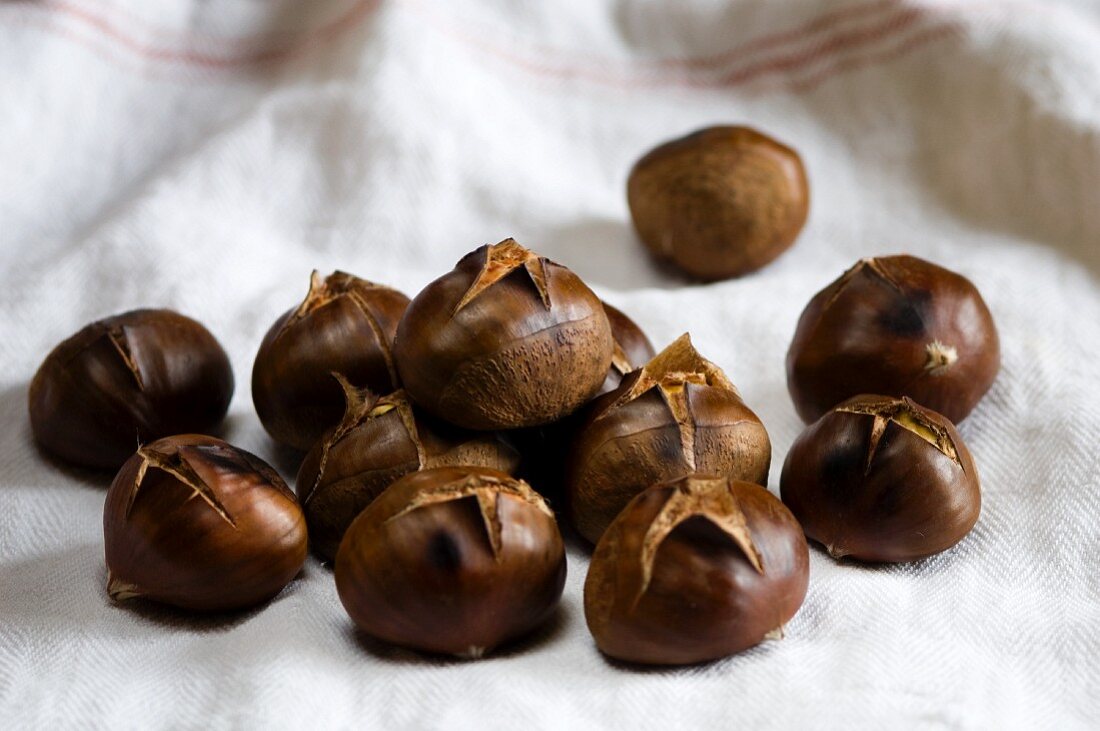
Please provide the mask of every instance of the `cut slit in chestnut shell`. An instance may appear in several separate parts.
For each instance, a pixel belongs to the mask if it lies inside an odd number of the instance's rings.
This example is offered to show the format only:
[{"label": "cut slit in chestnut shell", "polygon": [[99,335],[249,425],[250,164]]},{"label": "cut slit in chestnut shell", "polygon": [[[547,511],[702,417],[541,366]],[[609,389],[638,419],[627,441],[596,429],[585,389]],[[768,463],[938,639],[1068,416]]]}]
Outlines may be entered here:
[{"label": "cut slit in chestnut shell", "polygon": [[37,442],[48,452],[71,463],[96,468],[118,469],[142,443],[173,434],[212,431],[224,418],[235,386],[228,356],[216,339],[200,323],[170,310],[143,309],[127,312],[92,323],[58,345],[44,360],[31,382],[28,401],[31,426]]},{"label": "cut slit in chestnut shell", "polygon": [[453,271],[434,281],[415,297],[398,327],[394,350],[398,374],[409,397],[430,414],[461,427],[480,430],[511,429],[548,424],[573,412],[595,394],[607,376],[613,349],[611,330],[600,301],[574,273],[508,239],[492,246],[483,246],[460,260]]},{"label": "cut slit in chestnut shell", "polygon": [[484,466],[512,474],[518,466],[519,454],[493,433],[465,431],[441,422],[429,420],[416,413],[402,390],[380,398],[366,389],[357,389],[339,377],[346,393],[347,405],[343,421],[323,437],[306,456],[298,472],[296,489],[308,522],[311,545],[315,553],[327,560],[334,558],[344,534],[355,517],[392,483],[409,472],[449,465]]},{"label": "cut slit in chestnut shell", "polygon": [[105,555],[108,571],[108,594],[117,601],[140,597],[195,611],[212,612],[242,609],[273,598],[301,569],[307,554],[306,522],[292,492],[272,468],[255,456],[215,438],[198,435],[181,435],[165,438],[142,447],[122,467],[108,491],[104,512]]},{"label": "cut slit in chestnut shell", "polygon": [[563,543],[551,510],[527,484],[494,470],[468,467],[443,467],[411,473],[393,484],[355,519],[344,537],[336,557],[335,580],[341,601],[356,625],[373,638],[422,651],[475,658],[508,641],[524,636],[548,619],[557,606],[564,584],[566,567]]},{"label": "cut slit in chestnut shell", "polygon": [[999,337],[988,308],[974,285],[963,276],[910,255],[863,259],[812,299],[800,317],[787,357],[788,386],[797,411],[804,421],[810,424],[840,402],[860,394],[904,395],[957,423],[967,416],[993,383],[1000,366]]},{"label": "cut slit in chestnut shell", "polygon": [[938,553],[956,544],[972,529],[980,514],[981,492],[977,468],[964,442],[948,419],[905,398],[864,395],[845,401],[809,427],[797,438],[786,459],[781,477],[781,497],[805,528],[806,536],[823,545],[833,558],[849,557],[866,561],[893,562],[910,561]]},{"label": "cut slit in chestnut shell", "polygon": [[338,271],[324,278],[314,270],[307,296],[301,304],[283,314],[268,331],[257,354],[252,373],[252,395],[257,412],[264,427],[275,441],[301,451],[309,450],[324,432],[339,422],[345,408],[342,387],[331,375],[337,373],[356,386],[369,388],[378,393],[388,393],[399,386],[392,354],[392,344],[398,323],[409,302],[408,297],[393,289]]},{"label": "cut slit in chestnut shell", "polygon": [[780,501],[758,485],[705,475],[691,475],[676,481],[655,485],[634,498],[612,523],[595,548],[584,589],[585,617],[600,651],[619,660],[650,664],[689,664],[713,660],[752,647],[768,637],[777,636],[801,606],[808,587],[808,549],[800,526]]},{"label": "cut slit in chestnut shell", "polygon": [[684,335],[638,370],[628,374],[618,389],[597,400],[571,448],[566,484],[568,512],[575,528],[594,544],[619,511],[637,494],[655,483],[698,472],[719,475],[766,485],[772,450],[766,430],[756,415],[749,409],[722,370],[695,351],[688,335]]}]

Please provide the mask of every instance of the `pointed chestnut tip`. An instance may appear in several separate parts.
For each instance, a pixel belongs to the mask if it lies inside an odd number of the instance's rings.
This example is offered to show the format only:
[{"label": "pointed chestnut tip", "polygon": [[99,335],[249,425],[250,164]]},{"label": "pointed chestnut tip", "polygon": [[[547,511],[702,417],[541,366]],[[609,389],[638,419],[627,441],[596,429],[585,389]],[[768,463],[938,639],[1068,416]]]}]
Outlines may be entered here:
[{"label": "pointed chestnut tip", "polygon": [[143,594],[137,586],[131,583],[125,582],[112,575],[109,569],[106,588],[109,598],[113,601],[120,602],[139,597]]}]

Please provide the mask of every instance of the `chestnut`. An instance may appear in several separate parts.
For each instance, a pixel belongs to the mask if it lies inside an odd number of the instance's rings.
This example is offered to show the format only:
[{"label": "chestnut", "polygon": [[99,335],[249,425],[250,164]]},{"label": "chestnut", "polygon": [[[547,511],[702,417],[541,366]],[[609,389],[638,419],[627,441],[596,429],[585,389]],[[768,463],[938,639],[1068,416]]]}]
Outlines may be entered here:
[{"label": "chestnut", "polygon": [[636,496],[614,520],[595,548],[584,586],[584,605],[587,624],[601,652],[618,660],[649,664],[691,664],[717,659],[756,645],[768,637],[782,636],[782,626],[796,614],[806,595],[809,569],[808,547],[801,529],[791,512],[764,488],[754,484],[714,476],[694,475],[653,486]]},{"label": "chestnut", "polygon": [[227,354],[210,332],[197,321],[166,309],[138,309],[96,321],[57,345],[47,356],[35,374],[29,388],[29,415],[34,438],[46,451],[66,461],[91,468],[116,469],[132,455],[137,444],[181,432],[204,432],[214,429],[225,416],[234,388],[234,379]]},{"label": "chestnut", "polygon": [[618,389],[597,399],[572,445],[566,479],[566,507],[576,530],[594,544],[621,509],[639,492],[658,482],[700,472],[766,485],[771,455],[770,439],[758,417],[745,405],[738,392],[719,367],[700,356],[685,333],[642,368],[627,375]]},{"label": "chestnut", "polygon": [[526,249],[510,238],[495,245],[482,247],[462,258],[453,271],[432,282],[414,298],[399,325],[393,350],[400,379],[412,400],[431,414],[462,427],[480,430],[508,429],[548,424],[574,411],[594,395],[604,381],[612,360],[613,342],[609,323],[599,300],[579,278],[569,270]]},{"label": "chestnut", "polygon": [[380,398],[366,389],[357,389],[340,376],[348,401],[343,421],[320,440],[307,455],[298,472],[296,490],[306,517],[312,549],[325,560],[333,559],[344,534],[354,518],[395,480],[412,471],[446,465],[481,465],[512,474],[520,462],[518,453],[492,433],[463,431],[445,423],[429,421],[416,413],[402,390]]},{"label": "chestnut", "polygon": [[391,485],[354,520],[336,553],[335,578],[340,600],[355,623],[367,634],[380,640],[422,651],[475,658],[536,628],[552,614],[562,594],[566,569],[563,542],[549,507],[526,483],[492,469],[473,467],[441,467],[408,474]]},{"label": "chestnut", "polygon": [[849,557],[874,562],[904,562],[928,556],[952,547],[970,531],[979,516],[981,500],[980,482],[975,463],[952,423],[943,416],[908,399],[864,394],[841,403],[803,431],[792,447],[783,466],[780,489],[783,500],[802,524],[808,537],[822,544],[833,558]]},{"label": "chestnut", "polygon": [[1000,367],[999,337],[989,310],[975,286],[963,276],[916,257],[902,255],[863,259],[811,299],[800,318],[786,360],[788,387],[798,413],[806,423],[813,422],[838,403],[855,395],[871,393],[908,397],[956,422],[967,416],[990,387]]},{"label": "chestnut", "polygon": [[199,612],[218,612],[245,608],[273,598],[300,571],[307,554],[306,522],[292,492],[272,468],[254,455],[215,438],[198,435],[176,435],[142,446],[121,468],[108,491],[104,512],[104,543],[108,573],[107,592],[116,601],[139,597]]},{"label": "chestnut", "polygon": [[758,269],[771,262],[792,245],[807,219],[809,203],[808,181],[798,153],[770,137],[748,127],[718,126],[703,129],[655,147],[638,161],[629,174],[627,192],[631,215],[639,237],[652,254],[698,280],[711,281],[737,277]]},{"label": "chestnut", "polygon": [[398,381],[392,355],[392,343],[398,323],[409,301],[405,295],[393,289],[338,271],[324,278],[314,270],[307,296],[301,304],[283,314],[268,331],[257,353],[252,374],[252,394],[257,413],[265,429],[275,441],[301,451],[308,450],[326,430],[340,422],[344,407],[343,391],[330,374],[339,373],[357,387],[368,387],[377,392],[387,393],[398,387]]}]

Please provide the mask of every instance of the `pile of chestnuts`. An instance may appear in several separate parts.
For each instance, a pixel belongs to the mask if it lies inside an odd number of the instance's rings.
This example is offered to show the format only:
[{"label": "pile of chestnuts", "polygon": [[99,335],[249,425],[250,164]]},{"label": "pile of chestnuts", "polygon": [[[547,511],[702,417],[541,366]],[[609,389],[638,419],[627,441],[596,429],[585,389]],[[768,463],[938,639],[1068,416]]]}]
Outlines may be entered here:
[{"label": "pile of chestnuts", "polygon": [[[250,380],[256,413],[271,439],[301,457],[294,491],[265,461],[216,437],[235,385],[227,354],[203,325],[169,310],[135,310],[93,323],[55,347],[36,372],[28,392],[31,427],[41,450],[71,464],[118,471],[107,493],[103,519],[108,596],[117,601],[140,598],[199,612],[232,612],[271,600],[300,572],[310,551],[333,566],[337,595],[356,626],[370,638],[424,652],[476,657],[531,633],[555,615],[567,568],[561,517],[593,551],[584,587],[584,614],[598,649],[619,661],[659,665],[710,662],[780,635],[803,602],[809,581],[808,537],[837,559],[883,562],[911,561],[943,551],[961,541],[978,519],[981,497],[978,469],[955,427],[987,392],[999,369],[999,335],[975,286],[960,275],[908,255],[862,260],[809,301],[787,354],[787,383],[797,412],[809,425],[786,454],[777,497],[767,490],[772,444],[766,429],[724,371],[698,351],[687,333],[657,352],[636,322],[601,300],[570,270],[508,239],[472,251],[413,298],[346,273],[313,274],[305,300],[278,317],[259,345]],[[658,147],[639,161],[630,175],[627,198],[641,239],[653,252],[701,280],[739,276],[767,264],[793,242],[808,216],[808,184],[796,152],[747,127],[707,129]]]}]

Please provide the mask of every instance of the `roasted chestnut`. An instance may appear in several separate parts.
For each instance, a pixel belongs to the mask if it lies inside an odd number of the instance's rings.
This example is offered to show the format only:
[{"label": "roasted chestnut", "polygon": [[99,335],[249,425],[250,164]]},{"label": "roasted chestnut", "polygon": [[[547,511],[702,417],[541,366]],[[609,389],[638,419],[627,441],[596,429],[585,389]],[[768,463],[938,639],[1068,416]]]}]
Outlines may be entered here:
[{"label": "roasted chestnut", "polygon": [[343,391],[331,373],[339,373],[356,386],[386,394],[398,387],[398,381],[392,355],[392,343],[398,323],[409,302],[405,294],[339,271],[323,278],[314,270],[308,294],[302,303],[279,318],[267,333],[256,356],[252,376],[253,401],[262,424],[275,441],[303,451],[310,449],[325,431],[340,422],[344,407]]},{"label": "roasted chestnut", "polygon": [[408,474],[390,486],[356,518],[345,535],[336,558],[335,579],[341,601],[355,623],[372,638],[423,651],[477,658],[503,643],[528,633],[552,615],[562,592],[566,569],[563,543],[552,514],[542,499],[525,483],[488,468],[442,467]]},{"label": "roasted chestnut", "polygon": [[700,356],[685,333],[642,368],[627,375],[618,389],[601,397],[594,404],[586,422],[572,444],[566,480],[567,511],[580,534],[594,544],[618,512],[639,492],[658,482],[698,472],[729,477],[763,485],[767,483],[771,449],[767,432],[757,416],[745,405],[738,392],[719,367]]},{"label": "roasted chestnut", "polygon": [[87,467],[116,469],[129,458],[138,444],[175,433],[212,431],[224,418],[235,386],[227,354],[209,331],[196,321],[169,310],[144,309],[131,311],[91,323],[53,349],[36,372],[29,388],[29,413],[33,434],[43,449],[64,460]]},{"label": "roasted chestnut", "polygon": [[822,544],[833,558],[850,557],[866,561],[901,562],[929,556],[953,546],[969,532],[979,516],[981,499],[979,475],[970,453],[949,419],[908,399],[863,394],[843,402],[802,432],[788,453],[781,476],[781,497],[803,526],[808,537]]},{"label": "roasted chestnut", "polygon": [[770,636],[781,636],[783,625],[795,615],[806,595],[808,580],[808,548],[800,526],[783,504],[759,485],[711,476],[693,475],[653,486],[635,497],[610,526],[595,548],[584,587],[584,605],[587,624],[601,652],[619,660],[650,664],[689,664],[717,659],[756,645]]},{"label": "roasted chestnut", "polygon": [[737,277],[763,267],[791,246],[807,219],[809,202],[808,183],[800,157],[794,150],[759,132],[746,127],[722,126],[706,128],[656,147],[638,161],[628,177],[628,202],[635,227],[643,243],[656,257],[669,262],[696,279],[708,281]]},{"label": "roasted chestnut", "polygon": [[299,470],[296,487],[307,521],[312,549],[324,559],[334,559],[342,537],[354,518],[395,480],[412,471],[448,465],[478,465],[513,474],[520,461],[518,453],[490,432],[466,432],[444,423],[428,420],[416,414],[401,390],[380,398],[366,389],[357,389],[340,376],[348,401],[343,421],[320,440],[307,455]]},{"label": "roasted chestnut", "polygon": [[107,592],[117,601],[140,597],[191,610],[207,612],[235,610],[258,604],[275,596],[300,571],[307,554],[306,522],[292,492],[272,468],[254,455],[214,438],[198,435],[179,435],[162,439],[141,447],[121,468],[107,494],[104,512],[105,555],[108,572]]},{"label": "roasted chestnut", "polygon": [[958,423],[970,412],[992,384],[1000,367],[999,339],[990,312],[975,286],[961,275],[910,255],[863,259],[818,294],[803,311],[787,356],[788,387],[798,413],[806,423],[813,422],[835,405],[855,395],[871,393],[908,397]]},{"label": "roasted chestnut", "polygon": [[597,392],[606,377],[612,358],[613,344],[609,322],[597,297],[569,270],[538,255],[509,239],[495,245],[482,247],[464,257],[451,272],[432,282],[414,299],[398,327],[394,350],[399,377],[412,400],[430,413],[456,425],[479,430],[507,429],[548,424],[576,410]]}]

